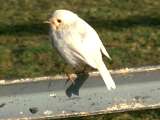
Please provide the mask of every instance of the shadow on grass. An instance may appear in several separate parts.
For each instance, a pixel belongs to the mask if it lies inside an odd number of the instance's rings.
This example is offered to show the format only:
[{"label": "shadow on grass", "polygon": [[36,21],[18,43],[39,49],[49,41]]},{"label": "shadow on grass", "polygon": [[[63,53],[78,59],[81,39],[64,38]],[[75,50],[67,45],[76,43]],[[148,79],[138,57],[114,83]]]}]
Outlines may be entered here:
[{"label": "shadow on grass", "polygon": [[[131,16],[125,19],[122,19],[110,20],[98,18],[88,18],[88,23],[92,25],[96,28],[104,28],[115,31],[118,31],[125,28],[130,28],[138,26],[149,27],[160,27],[160,17],[142,16]],[[28,23],[24,24],[6,25],[1,23],[0,26],[0,34],[7,35],[33,35],[48,34],[48,32],[49,26],[43,23],[38,22],[36,23]]]},{"label": "shadow on grass", "polygon": [[44,34],[48,34],[48,32],[49,26],[43,23],[28,23],[24,24],[20,24],[10,25],[0,24],[0,34],[3,35],[37,35]]},{"label": "shadow on grass", "polygon": [[125,28],[130,28],[139,26],[146,27],[160,27],[160,17],[143,16],[142,16],[131,16],[125,19],[122,19],[110,20],[98,18],[91,18],[88,20],[88,24],[89,23],[98,28],[104,28],[115,31],[118,31]]}]

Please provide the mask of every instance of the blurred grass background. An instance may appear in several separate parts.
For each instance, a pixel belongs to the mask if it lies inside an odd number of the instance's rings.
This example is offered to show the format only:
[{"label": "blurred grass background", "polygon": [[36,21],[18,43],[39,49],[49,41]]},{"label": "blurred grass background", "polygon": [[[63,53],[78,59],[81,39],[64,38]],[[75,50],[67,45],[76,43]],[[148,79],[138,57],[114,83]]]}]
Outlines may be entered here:
[{"label": "blurred grass background", "polygon": [[107,49],[113,60],[111,61],[104,59],[109,69],[115,69],[127,67],[135,67],[147,65],[153,65],[160,64],[160,19],[160,1],[148,0],[139,0],[141,1],[133,0],[88,0],[84,1],[80,0],[63,0],[59,1],[45,0],[6,0],[0,4],[0,79],[7,79],[25,77],[31,77],[49,75],[53,75],[59,73],[63,73],[66,65],[56,52],[52,47],[49,40],[48,35],[48,26],[42,22],[48,19],[48,17],[54,10],[59,9],[67,9],[71,10],[75,12],[84,19],[95,28]]},{"label": "blurred grass background", "polygon": [[[6,0],[0,3],[0,79],[9,79],[25,77],[31,77],[48,75],[52,75],[64,73],[66,66],[65,62],[63,61],[52,47],[49,40],[48,33],[48,26],[42,23],[43,21],[48,19],[48,17],[54,10],[59,9],[67,9],[71,10],[75,12],[84,19],[91,25],[95,28],[107,49],[113,60],[109,62],[106,58],[104,59],[109,69],[115,69],[127,67],[135,67],[149,65],[153,65],[160,64],[160,1],[158,0],[111,0],[60,0],[62,1],[54,0]],[[160,117],[159,110],[155,111],[146,111],[135,113],[129,113],[109,115],[104,115],[85,118],[76,118],[80,120],[82,119],[105,120],[105,119],[112,120],[158,120]]]}]

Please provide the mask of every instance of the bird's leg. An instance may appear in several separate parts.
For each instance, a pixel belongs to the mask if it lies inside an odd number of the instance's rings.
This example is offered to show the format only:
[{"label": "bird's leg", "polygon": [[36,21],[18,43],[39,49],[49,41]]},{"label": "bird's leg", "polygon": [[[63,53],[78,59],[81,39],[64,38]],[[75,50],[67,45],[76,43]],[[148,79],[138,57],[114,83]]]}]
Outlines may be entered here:
[{"label": "bird's leg", "polygon": [[69,80],[70,81],[73,83],[71,84],[75,84],[76,75],[75,77],[75,75],[70,73],[66,73],[67,77],[66,84]]},{"label": "bird's leg", "polygon": [[67,64],[66,65],[64,69],[64,73],[66,73],[67,78],[65,84],[65,86],[68,82],[69,81],[73,82],[71,83],[74,84],[76,77],[74,73],[73,75],[74,71],[74,68]]}]

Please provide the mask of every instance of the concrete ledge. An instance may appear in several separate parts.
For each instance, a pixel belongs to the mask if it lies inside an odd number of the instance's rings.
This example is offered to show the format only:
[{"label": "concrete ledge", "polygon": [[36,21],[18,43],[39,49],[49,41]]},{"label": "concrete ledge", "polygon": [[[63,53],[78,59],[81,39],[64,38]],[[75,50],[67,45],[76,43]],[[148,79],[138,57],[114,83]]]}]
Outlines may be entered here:
[{"label": "concrete ledge", "polygon": [[96,114],[109,113],[142,109],[160,108],[160,66],[150,66],[148,67],[134,68],[111,71],[112,75],[115,80],[117,87],[117,89],[113,91],[108,91],[103,82],[103,81],[97,72],[90,73],[90,77],[84,76],[80,76],[76,81],[75,85],[68,83],[65,86],[65,76],[47,77],[21,79],[17,80],[10,81],[6,80],[1,80],[0,91],[0,119],[4,120],[11,119],[35,119],[58,118],[74,116],[84,116]]}]

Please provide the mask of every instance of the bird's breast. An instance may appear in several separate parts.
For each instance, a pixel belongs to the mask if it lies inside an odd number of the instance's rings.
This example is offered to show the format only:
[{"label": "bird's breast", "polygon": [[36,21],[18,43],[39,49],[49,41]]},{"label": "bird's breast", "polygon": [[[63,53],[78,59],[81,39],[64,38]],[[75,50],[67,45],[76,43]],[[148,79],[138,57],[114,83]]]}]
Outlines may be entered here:
[{"label": "bird's breast", "polygon": [[52,33],[52,37],[54,37],[53,41],[54,45],[57,49],[63,58],[70,64],[74,66],[78,66],[76,65],[81,61],[80,58],[79,52],[78,54],[75,50],[74,52],[75,43],[76,45],[75,40],[75,39],[73,35],[71,34],[73,33],[67,32],[58,32],[56,33]]}]

